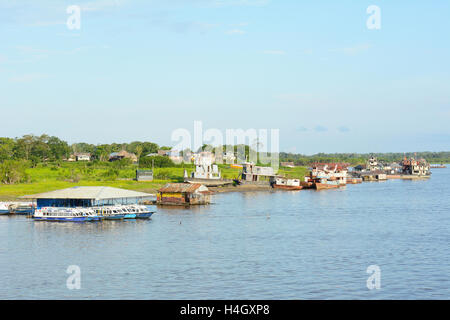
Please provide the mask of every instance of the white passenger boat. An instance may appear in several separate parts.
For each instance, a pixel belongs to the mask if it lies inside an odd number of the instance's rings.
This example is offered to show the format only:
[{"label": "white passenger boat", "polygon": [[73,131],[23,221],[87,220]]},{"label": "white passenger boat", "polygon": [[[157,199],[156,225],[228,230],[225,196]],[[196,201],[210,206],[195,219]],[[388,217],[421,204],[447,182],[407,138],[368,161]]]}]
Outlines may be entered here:
[{"label": "white passenger boat", "polygon": [[120,207],[112,206],[106,206],[104,207],[94,207],[92,208],[99,217],[100,219],[109,220],[117,220],[124,219],[126,214]]},{"label": "white passenger boat", "polygon": [[129,216],[133,216],[134,214],[134,218],[138,219],[142,219],[149,218],[153,215],[154,211],[151,211],[148,206],[142,205],[126,205],[128,206],[123,206],[123,210],[127,212]]},{"label": "white passenger boat", "polygon": [[99,217],[95,211],[91,208],[80,208],[46,207],[36,209],[32,217],[34,220],[53,221],[70,221],[74,222],[95,221],[99,220]]}]

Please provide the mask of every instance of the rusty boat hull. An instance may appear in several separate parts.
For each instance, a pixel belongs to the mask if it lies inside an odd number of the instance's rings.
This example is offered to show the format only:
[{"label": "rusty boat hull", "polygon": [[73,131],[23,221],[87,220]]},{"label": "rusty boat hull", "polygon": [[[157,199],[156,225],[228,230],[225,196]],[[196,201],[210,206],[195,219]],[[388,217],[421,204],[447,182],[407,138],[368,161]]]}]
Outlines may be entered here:
[{"label": "rusty boat hull", "polygon": [[294,186],[284,185],[280,185],[274,184],[273,187],[274,189],[289,190],[299,190],[303,189],[303,186]]},{"label": "rusty boat hull", "polygon": [[321,183],[313,183],[313,188],[317,190],[334,189],[338,188],[344,185],[339,184],[335,184]]}]

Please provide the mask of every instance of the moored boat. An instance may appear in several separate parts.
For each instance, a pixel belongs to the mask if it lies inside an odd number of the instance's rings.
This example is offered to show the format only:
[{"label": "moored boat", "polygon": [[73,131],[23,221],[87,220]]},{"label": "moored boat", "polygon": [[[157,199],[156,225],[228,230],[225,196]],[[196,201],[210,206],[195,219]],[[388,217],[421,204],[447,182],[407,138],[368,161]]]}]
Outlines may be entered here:
[{"label": "moored boat", "polygon": [[134,219],[136,218],[136,214],[134,213],[125,213],[124,218],[125,219]]},{"label": "moored boat", "polygon": [[125,214],[120,208],[114,207],[93,207],[94,210],[101,220],[118,220],[123,219],[125,218]]},{"label": "moored boat", "polygon": [[0,215],[5,215],[9,214],[9,205],[11,204],[3,202],[1,203],[0,204]]},{"label": "moored boat", "polygon": [[432,169],[439,168],[447,168],[446,165],[442,164],[438,165],[434,164],[436,165],[430,165],[430,168],[434,168]]},{"label": "moored boat", "polygon": [[303,187],[299,179],[291,179],[279,177],[277,177],[271,184],[274,189],[291,190],[299,190],[303,189]]},{"label": "moored boat", "polygon": [[153,214],[154,212],[150,210],[149,210],[148,206],[142,205],[129,205],[122,209],[127,211],[129,215],[134,215],[134,218],[139,219],[143,219],[150,218]]},{"label": "moored boat", "polygon": [[76,208],[54,207],[43,207],[35,210],[32,216],[33,220],[49,221],[74,222],[97,221],[100,219],[99,217],[92,208]]},{"label": "moored boat", "polygon": [[12,214],[32,214],[34,209],[34,207],[33,203],[29,202],[21,202],[17,203],[11,203],[9,206],[9,213]]},{"label": "moored boat", "polygon": [[347,173],[346,164],[314,164],[309,176],[305,177],[305,181],[300,184],[305,188],[309,188],[318,190],[338,188],[347,184]]},{"label": "moored boat", "polygon": [[316,182],[318,181],[313,182],[313,188],[315,188],[317,190],[331,189],[338,188],[343,185],[339,184],[339,183],[340,182],[322,179],[321,182]]},{"label": "moored boat", "polygon": [[356,177],[347,177],[347,179],[346,183],[349,184],[358,184],[363,182],[362,178]]}]

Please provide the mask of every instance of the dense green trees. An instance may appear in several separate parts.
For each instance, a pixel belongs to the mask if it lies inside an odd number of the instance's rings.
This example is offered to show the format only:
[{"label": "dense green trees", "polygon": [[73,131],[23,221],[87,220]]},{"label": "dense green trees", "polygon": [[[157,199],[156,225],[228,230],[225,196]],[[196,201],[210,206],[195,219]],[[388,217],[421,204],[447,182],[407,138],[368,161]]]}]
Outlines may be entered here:
[{"label": "dense green trees", "polygon": [[56,137],[43,134],[42,136],[26,135],[21,138],[12,139],[10,138],[0,138],[0,161],[12,159],[19,160],[29,160],[34,163],[51,160],[60,160],[67,157],[70,153],[70,148],[67,142],[63,141]]},{"label": "dense green trees", "polygon": [[28,176],[26,172],[28,165],[26,161],[10,160],[6,160],[1,162],[0,163],[0,183],[7,184],[13,184],[22,182],[26,182],[28,180]]},{"label": "dense green trees", "polygon": [[142,168],[152,168],[152,164],[155,168],[162,168],[173,167],[176,165],[175,164],[169,157],[165,156],[153,156],[149,157],[141,157],[139,162],[139,166]]},{"label": "dense green trees", "polygon": [[104,161],[108,161],[110,153],[125,150],[131,153],[135,153],[138,157],[146,155],[150,153],[157,153],[159,147],[157,143],[136,141],[129,143],[121,143],[103,144],[97,145],[85,143],[75,143],[71,145],[57,137],[44,134],[40,136],[29,134],[15,139],[4,137],[0,137],[0,162],[7,160],[29,160],[32,165],[42,162],[51,161],[57,161],[68,158],[73,153],[90,153],[95,160]]},{"label": "dense green trees", "polygon": [[14,154],[15,141],[13,139],[7,138],[0,138],[0,162],[7,160],[12,158]]}]

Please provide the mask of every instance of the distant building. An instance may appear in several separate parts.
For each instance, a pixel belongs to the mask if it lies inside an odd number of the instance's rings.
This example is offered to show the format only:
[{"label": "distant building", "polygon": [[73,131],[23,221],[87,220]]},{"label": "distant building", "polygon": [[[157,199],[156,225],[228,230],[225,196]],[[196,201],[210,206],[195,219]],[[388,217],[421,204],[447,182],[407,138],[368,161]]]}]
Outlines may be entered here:
[{"label": "distant building", "polygon": [[76,161],[90,161],[91,159],[91,154],[89,153],[78,153],[76,154],[75,155]]},{"label": "distant building", "polygon": [[151,154],[147,154],[146,157],[150,157],[159,156],[159,154],[157,153],[149,153]]},{"label": "distant building", "polygon": [[158,150],[157,153],[157,155],[162,156],[169,156],[169,155],[171,151],[172,150]]},{"label": "distant building", "polygon": [[223,155],[223,162],[229,164],[234,164],[237,158],[236,157],[234,153],[235,152],[225,152]]},{"label": "distant building", "polygon": [[366,169],[369,171],[373,171],[382,169],[382,167],[380,163],[378,162],[377,158],[376,158],[372,156],[372,157],[369,158],[367,162]]},{"label": "distant building", "polygon": [[121,150],[123,151],[111,153],[109,156],[109,161],[111,162],[119,160],[126,158],[130,159],[132,162],[133,163],[137,163],[138,161],[137,157],[134,153],[130,153],[124,150]]},{"label": "distant building", "polygon": [[384,171],[388,174],[392,175],[394,174],[398,174],[402,172],[402,166],[399,164],[394,162],[394,163],[389,164],[384,166]]},{"label": "distant building", "polygon": [[294,168],[295,166],[294,162],[280,162],[280,164],[283,168],[284,167]]},{"label": "distant building", "polygon": [[168,155],[169,159],[173,161],[174,163],[178,164],[183,162],[183,157],[180,153],[179,151],[174,150],[170,150],[170,151]]},{"label": "distant building", "polygon": [[153,181],[153,171],[151,170],[136,170],[136,180],[139,181]]},{"label": "distant building", "polygon": [[89,153],[75,153],[71,155],[70,156],[70,157],[66,160],[70,162],[81,161],[90,161],[91,159],[91,154]]},{"label": "distant building", "polygon": [[186,205],[209,204],[211,201],[211,196],[212,192],[205,186],[200,184],[180,183],[169,183],[164,186],[158,190],[157,197],[157,203],[165,205]]},{"label": "distant building", "polygon": [[270,182],[275,176],[274,169],[271,167],[267,167],[255,166],[254,163],[250,162],[246,162],[244,163],[243,164],[242,179],[243,181],[252,182]]},{"label": "distant building", "polygon": [[421,159],[417,160],[413,158],[409,159],[409,160],[405,157],[403,161],[402,162],[402,173],[412,175],[422,176],[426,176],[430,175],[430,166],[426,160],[425,159]]},{"label": "distant building", "polygon": [[360,177],[361,177],[363,181],[378,181],[387,180],[387,174],[382,170],[372,170],[374,171],[369,171],[361,173]]},{"label": "distant building", "polygon": [[214,164],[215,158],[214,154],[210,152],[201,152],[194,155],[195,171],[191,173],[191,178],[200,179],[208,179],[217,180],[221,179],[221,174],[216,164]]},{"label": "distant building", "polygon": [[365,171],[366,169],[366,165],[358,165],[354,167],[354,170],[357,171]]}]

